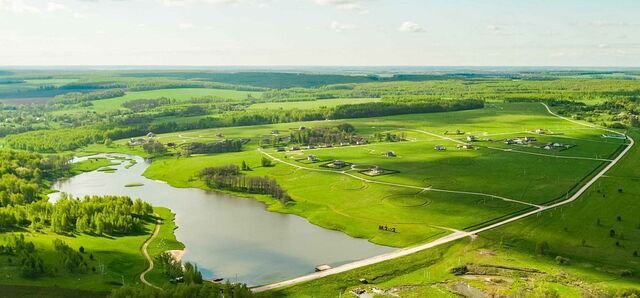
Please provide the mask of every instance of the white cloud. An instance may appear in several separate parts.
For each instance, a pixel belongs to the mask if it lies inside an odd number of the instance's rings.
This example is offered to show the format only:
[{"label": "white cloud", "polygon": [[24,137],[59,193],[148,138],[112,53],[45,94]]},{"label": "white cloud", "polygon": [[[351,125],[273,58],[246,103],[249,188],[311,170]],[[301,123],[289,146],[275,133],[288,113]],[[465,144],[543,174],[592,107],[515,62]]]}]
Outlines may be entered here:
[{"label": "white cloud", "polygon": [[195,25],[191,23],[182,23],[178,25],[180,29],[187,30],[187,29],[191,29],[195,28]]},{"label": "white cloud", "polygon": [[413,33],[417,33],[426,32],[426,30],[418,24],[411,21],[404,21],[398,29],[398,31],[402,32]]},{"label": "white cloud", "polygon": [[245,1],[241,0],[160,0],[164,5],[169,6],[177,6],[191,4],[199,3],[220,4],[237,4]]},{"label": "white cloud", "polygon": [[70,13],[73,11],[70,9],[66,6],[62,4],[54,2],[48,2],[47,5],[47,11],[56,12],[66,12]]},{"label": "white cloud", "polygon": [[493,24],[490,24],[486,26],[487,30],[494,32],[500,31],[502,29],[498,26]]},{"label": "white cloud", "polygon": [[337,21],[333,21],[330,25],[330,28],[335,31],[338,32],[342,32],[351,30],[355,29],[355,26],[353,24],[349,24],[343,23]]},{"label": "white cloud", "polygon": [[0,0],[0,11],[6,11],[14,13],[40,13],[40,11],[37,7],[33,6],[22,0]]},{"label": "white cloud", "polygon": [[364,6],[362,0],[313,0],[316,4],[324,6],[331,6],[335,7],[339,9],[348,10],[352,10],[357,11],[361,14],[366,14],[369,12]]}]

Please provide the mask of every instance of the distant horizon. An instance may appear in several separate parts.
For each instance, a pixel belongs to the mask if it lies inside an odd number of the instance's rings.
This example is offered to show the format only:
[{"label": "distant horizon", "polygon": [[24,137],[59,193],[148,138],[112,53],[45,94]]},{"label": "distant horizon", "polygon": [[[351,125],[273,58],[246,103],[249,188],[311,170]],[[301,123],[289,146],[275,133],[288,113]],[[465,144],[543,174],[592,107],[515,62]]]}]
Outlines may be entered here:
[{"label": "distant horizon", "polygon": [[219,70],[223,69],[254,70],[314,69],[371,69],[390,70],[394,69],[417,70],[448,71],[446,70],[485,70],[483,71],[498,70],[640,70],[640,66],[592,66],[550,65],[484,65],[480,66],[466,65],[128,65],[124,64],[104,65],[0,65],[0,70],[47,70],[51,69],[60,70],[98,70],[102,69],[109,70],[164,70]]}]

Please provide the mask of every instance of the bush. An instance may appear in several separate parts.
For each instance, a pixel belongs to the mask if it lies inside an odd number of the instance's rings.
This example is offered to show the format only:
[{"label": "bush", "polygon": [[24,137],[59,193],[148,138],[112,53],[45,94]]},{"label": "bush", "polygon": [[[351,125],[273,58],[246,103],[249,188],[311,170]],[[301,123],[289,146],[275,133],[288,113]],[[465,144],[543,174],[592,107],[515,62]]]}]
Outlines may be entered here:
[{"label": "bush", "polygon": [[630,269],[624,269],[620,271],[619,274],[622,277],[628,277],[633,276],[633,271]]},{"label": "bush", "polygon": [[546,254],[549,250],[550,247],[549,246],[548,242],[544,241],[543,241],[536,243],[536,253],[542,255]]},{"label": "bush", "polygon": [[555,260],[557,264],[562,265],[568,265],[570,263],[570,259],[559,256],[556,256]]},{"label": "bush", "polygon": [[269,159],[263,156],[261,160],[261,165],[264,167],[268,167],[272,166],[272,161]]},{"label": "bush", "polygon": [[468,267],[465,265],[461,265],[463,266],[454,267],[449,270],[449,272],[457,276],[462,275],[463,275],[469,272]]}]

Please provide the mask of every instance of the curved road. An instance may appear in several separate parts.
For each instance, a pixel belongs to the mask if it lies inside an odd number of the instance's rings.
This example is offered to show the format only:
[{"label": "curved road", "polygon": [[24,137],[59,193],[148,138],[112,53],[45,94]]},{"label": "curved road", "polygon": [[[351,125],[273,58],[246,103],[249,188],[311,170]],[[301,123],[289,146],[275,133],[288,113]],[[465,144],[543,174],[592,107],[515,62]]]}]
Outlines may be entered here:
[{"label": "curved road", "polygon": [[458,231],[428,243],[413,247],[394,251],[389,253],[346,264],[327,270],[310,274],[292,279],[258,287],[252,289],[253,292],[260,292],[289,286],[313,280],[381,262],[402,257],[427,249],[477,234],[492,229],[496,228],[546,210],[558,207],[572,202],[576,200],[590,187],[600,178],[623,158],[634,145],[635,141],[630,137],[615,131],[576,121],[553,113],[547,105],[543,103],[548,112],[552,115],[577,124],[614,133],[623,136],[631,142],[628,145],[621,153],[569,198],[551,205],[546,206],[542,206],[538,209],[518,215],[491,225],[468,232]]},{"label": "curved road", "polygon": [[148,265],[147,269],[140,274],[140,281],[145,284],[159,290],[163,289],[147,281],[145,277],[146,274],[154,269],[154,263],[147,250],[148,245],[156,238],[160,230],[161,221],[158,214],[153,214],[157,217],[156,221],[156,225],[154,231],[150,237],[146,240],[141,249],[143,255],[147,261]]}]

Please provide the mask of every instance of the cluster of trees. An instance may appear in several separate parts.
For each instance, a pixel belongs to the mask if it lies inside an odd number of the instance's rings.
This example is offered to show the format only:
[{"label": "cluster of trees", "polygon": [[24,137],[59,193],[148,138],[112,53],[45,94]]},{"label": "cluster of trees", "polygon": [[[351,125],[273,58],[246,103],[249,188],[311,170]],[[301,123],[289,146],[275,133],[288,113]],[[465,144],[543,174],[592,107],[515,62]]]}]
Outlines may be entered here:
[{"label": "cluster of trees", "polygon": [[241,151],[243,145],[243,141],[238,139],[227,139],[222,141],[216,142],[200,143],[202,142],[193,142],[185,144],[181,147],[182,155],[188,156],[192,154],[203,154],[216,153],[233,152],[237,152]]},{"label": "cluster of trees", "polygon": [[603,126],[620,129],[631,127],[640,127],[640,91],[635,95],[629,95],[629,97],[612,100],[608,100],[601,103],[590,105],[585,105],[584,103],[568,102],[559,104],[559,108],[558,113],[564,115],[570,116],[579,119],[583,119],[591,122],[598,123]]},{"label": "cluster of trees", "polygon": [[85,273],[89,272],[89,266],[84,257],[80,252],[75,250],[63,241],[59,239],[56,239],[53,241],[54,249],[59,255],[58,261],[63,269],[70,273]]},{"label": "cluster of trees", "polygon": [[188,262],[183,264],[181,261],[175,259],[169,252],[164,252],[154,258],[156,262],[161,269],[163,274],[171,280],[178,281],[187,284],[203,284],[203,279],[202,274],[197,267],[198,266]]},{"label": "cluster of trees", "polygon": [[110,89],[108,90],[104,90],[86,93],[78,92],[72,92],[57,96],[54,98],[53,103],[57,103],[66,105],[73,104],[103,99],[113,98],[123,96],[125,95],[125,91],[122,89]]},{"label": "cluster of trees", "polygon": [[128,197],[108,196],[88,196],[81,200],[74,199],[62,194],[61,198],[55,205],[46,201],[41,201],[22,206],[12,206],[0,208],[0,229],[7,229],[16,227],[29,228],[33,230],[48,228],[57,233],[87,233],[100,235],[105,234],[113,235],[122,234],[129,234],[135,232],[142,231],[144,227],[143,220],[152,213],[152,206],[138,199],[134,201]]},{"label": "cluster of trees", "polygon": [[484,108],[484,101],[476,99],[464,99],[462,100],[419,101],[405,102],[374,102],[358,104],[345,105],[341,105],[334,108],[328,118],[331,119],[342,119],[355,118],[372,117],[394,115],[405,114],[428,113],[465,110]]},{"label": "cluster of trees", "polygon": [[[34,242],[26,241],[24,235],[20,234],[19,236],[14,235],[9,240],[8,245],[0,245],[0,254],[9,255],[9,262],[16,262],[16,264],[20,269],[20,275],[25,278],[35,278],[43,275],[47,273],[44,261],[37,253]],[[18,259],[14,261],[11,257]]]},{"label": "cluster of trees", "polygon": [[111,235],[118,234],[127,234],[144,230],[143,219],[151,214],[153,210],[151,205],[139,199],[133,201],[131,198],[123,196],[87,196],[82,200],[77,200],[62,194],[61,199],[48,210],[45,209],[46,213],[41,213],[37,216],[47,222],[47,213],[50,213],[49,219],[52,230],[57,233],[65,233],[74,232],[98,234],[98,235],[107,234]]},{"label": "cluster of trees", "polygon": [[233,284],[229,283],[221,284],[205,283],[207,284],[181,284],[174,286],[165,288],[161,291],[150,287],[130,286],[126,286],[112,290],[110,297],[115,298],[147,297],[148,298],[172,298],[195,297],[224,298],[247,298],[254,297],[254,294],[249,290],[245,284]]},{"label": "cluster of trees", "polygon": [[364,137],[355,135],[355,127],[347,123],[332,127],[317,127],[301,129],[290,132],[290,139],[292,143],[306,145],[329,144],[333,144],[341,142],[352,142],[359,141],[363,142],[367,140]]},{"label": "cluster of trees", "polygon": [[217,167],[208,167],[200,171],[199,176],[210,188],[224,189],[234,191],[270,195],[284,204],[293,201],[288,194],[276,181],[267,177],[249,176],[243,175],[240,171],[239,167],[235,165],[228,165]]},{"label": "cluster of trees", "polygon": [[[57,266],[51,263],[47,264],[39,254],[34,243],[30,241],[25,240],[24,234],[12,235],[6,245],[0,245],[0,255],[7,255],[9,263],[19,267],[20,275],[25,278],[35,278],[47,275],[54,275],[59,273],[59,268],[69,273],[80,273],[82,274],[90,272],[88,260],[83,256],[83,247],[80,252],[72,248],[66,243],[59,239],[54,239],[53,246],[56,256],[54,260],[58,262]],[[92,253],[89,259],[93,259]],[[95,266],[91,269],[95,272]]]},{"label": "cluster of trees", "polygon": [[104,141],[103,132],[96,128],[82,127],[84,128],[73,128],[50,130],[40,130],[7,136],[5,140],[8,145],[15,149],[25,150],[29,151],[45,153],[51,153],[65,151],[69,151],[91,144]]},{"label": "cluster of trees", "polygon": [[[70,169],[69,158],[55,155],[45,156],[34,153],[3,150],[0,153],[0,207],[23,205],[42,200],[44,191],[47,187],[46,180],[60,177],[67,174]],[[4,217],[7,215],[0,209],[0,218]]]},{"label": "cluster of trees", "polygon": [[143,144],[142,146],[145,152],[149,153],[150,154],[159,155],[163,154],[167,152],[167,148],[160,142],[159,141],[149,140],[148,142]]},{"label": "cluster of trees", "polygon": [[405,141],[406,139],[406,133],[404,132],[399,133],[401,134],[397,134],[389,132],[383,133],[378,132],[374,133],[373,138],[379,142],[384,142],[382,141],[389,142],[396,142]]},{"label": "cluster of trees", "polygon": [[122,107],[124,107],[136,112],[148,111],[157,107],[168,105],[175,103],[175,99],[172,99],[164,97],[153,99],[138,99],[127,101],[122,103]]}]

